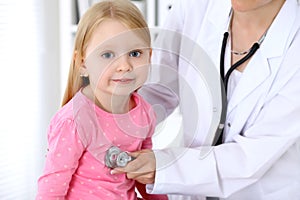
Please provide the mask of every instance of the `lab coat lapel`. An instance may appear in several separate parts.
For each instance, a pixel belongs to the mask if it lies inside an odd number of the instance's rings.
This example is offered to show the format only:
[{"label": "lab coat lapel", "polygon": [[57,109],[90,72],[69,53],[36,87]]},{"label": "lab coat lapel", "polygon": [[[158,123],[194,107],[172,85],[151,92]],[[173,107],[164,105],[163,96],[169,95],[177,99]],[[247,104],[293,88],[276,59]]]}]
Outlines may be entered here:
[{"label": "lab coat lapel", "polygon": [[[231,8],[230,4],[225,4],[225,5],[212,8],[208,15],[208,23],[213,24],[213,26],[205,25],[206,28],[198,38],[198,42],[207,52],[213,60],[213,62],[216,66],[216,67],[219,72],[219,61],[223,34],[228,30],[229,20],[230,20],[229,16]],[[252,67],[247,70],[247,74],[245,73],[243,77],[238,86],[233,94],[231,101],[229,102],[227,110],[230,112],[231,108],[232,109],[249,94],[257,87],[269,76],[270,72],[267,60],[267,58],[262,55],[258,56],[256,54],[256,58],[250,61],[248,65],[251,63]],[[222,11],[219,9],[224,9],[224,6],[227,12]],[[217,43],[214,41],[220,41]],[[255,77],[255,79],[252,78]]]},{"label": "lab coat lapel", "polygon": [[247,67],[243,73],[243,75],[241,79],[236,87],[228,104],[228,113],[245,98],[254,90],[258,87],[269,77],[270,73],[269,65],[266,58],[262,55],[257,52],[256,56],[249,62]]},{"label": "lab coat lapel", "polygon": [[[291,7],[293,3],[296,3],[296,1],[286,1],[282,9],[278,15],[282,16],[275,18],[274,22],[270,27],[268,31],[267,35],[261,46],[257,51],[253,57],[249,62],[245,70],[241,79],[236,87],[228,104],[227,112],[229,113],[242,101],[262,84],[271,74],[275,75],[280,66],[282,58],[281,57],[283,53],[289,42],[289,36],[291,36],[291,31],[297,12],[296,8],[293,12],[289,12],[283,11],[286,9],[293,10]],[[256,104],[253,102],[249,102],[249,109],[251,108],[250,104]],[[280,27],[286,27],[284,30]],[[255,95],[259,95],[256,91]],[[273,37],[268,37],[269,34]]]},{"label": "lab coat lapel", "polygon": [[231,7],[230,1],[220,1],[219,4],[211,4],[213,5],[207,8],[210,10],[207,15],[208,20],[204,20],[202,27],[203,26],[204,27],[201,31],[197,38],[197,42],[207,53],[210,57],[215,66],[217,71],[219,72],[220,60],[220,56],[222,40],[223,34],[228,30],[228,26]]}]

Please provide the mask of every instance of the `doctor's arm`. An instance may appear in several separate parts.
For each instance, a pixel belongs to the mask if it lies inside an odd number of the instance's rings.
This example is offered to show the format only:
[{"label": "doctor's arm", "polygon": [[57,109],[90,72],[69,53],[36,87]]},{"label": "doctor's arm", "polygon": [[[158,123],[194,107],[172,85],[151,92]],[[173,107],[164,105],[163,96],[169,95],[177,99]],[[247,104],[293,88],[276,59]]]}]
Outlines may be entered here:
[{"label": "doctor's arm", "polygon": [[[300,142],[300,128],[299,124],[300,114],[300,87],[296,85],[300,78],[300,70],[298,66],[297,72],[292,75],[284,74],[286,81],[278,81],[277,91],[267,99],[253,123],[247,125],[243,132],[234,136],[230,142],[214,147],[200,147],[196,149],[186,148],[181,149],[175,148],[167,149],[155,152],[156,162],[156,175],[154,187],[149,191],[157,193],[163,192],[174,193],[178,192],[183,194],[208,196],[227,197],[247,187],[260,180],[269,170],[279,166],[281,170],[289,171],[293,172],[297,168],[295,163],[298,158],[293,156],[292,149],[296,149]],[[293,159],[293,164],[286,164],[286,160]],[[282,87],[278,85],[282,83]],[[293,69],[289,68],[290,72]],[[282,169],[283,165],[286,168]]]},{"label": "doctor's arm", "polygon": [[163,28],[159,29],[157,38],[155,40],[153,47],[152,57],[151,64],[152,64],[150,72],[149,81],[138,91],[152,106],[153,104],[157,117],[157,123],[159,123],[172,113],[179,103],[178,69],[181,41],[182,17],[180,12],[180,6],[174,5],[168,14],[167,19],[164,24]]},{"label": "doctor's arm", "polygon": [[[148,192],[157,194],[164,193],[172,194],[177,193],[188,195],[199,195],[208,196],[227,197],[253,184],[259,180],[271,169],[279,162],[285,162],[279,160],[284,156],[290,156],[289,149],[294,147],[297,142],[299,146],[300,130],[299,124],[300,108],[299,100],[300,98],[300,87],[295,87],[300,79],[300,68],[273,96],[266,101],[256,119],[246,128],[242,134],[235,135],[231,141],[218,146],[209,147],[187,148],[171,148],[160,150],[132,153],[136,158],[124,168],[119,170],[127,173],[127,177],[135,179],[144,183],[155,183],[152,185],[147,185]],[[293,167],[290,164],[285,170],[292,171]]]}]

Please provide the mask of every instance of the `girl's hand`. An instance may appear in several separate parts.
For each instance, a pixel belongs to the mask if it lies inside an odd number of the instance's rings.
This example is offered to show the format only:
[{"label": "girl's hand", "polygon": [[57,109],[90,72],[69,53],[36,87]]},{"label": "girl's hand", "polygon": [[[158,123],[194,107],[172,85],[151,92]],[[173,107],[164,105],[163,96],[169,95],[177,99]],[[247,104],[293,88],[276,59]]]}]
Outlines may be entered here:
[{"label": "girl's hand", "polygon": [[155,177],[156,163],[155,156],[152,150],[142,150],[137,152],[127,153],[131,156],[135,158],[134,160],[129,162],[125,167],[120,168],[116,168],[111,171],[111,174],[115,174],[126,173],[128,179],[133,179],[141,183],[146,184],[150,184],[154,183]]}]

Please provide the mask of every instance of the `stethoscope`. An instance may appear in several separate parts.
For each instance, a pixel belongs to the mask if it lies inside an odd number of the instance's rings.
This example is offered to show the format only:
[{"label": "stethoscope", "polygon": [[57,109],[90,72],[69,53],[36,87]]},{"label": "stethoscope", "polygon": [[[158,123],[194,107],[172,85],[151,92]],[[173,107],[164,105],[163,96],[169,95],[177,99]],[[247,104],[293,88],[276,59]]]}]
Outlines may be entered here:
[{"label": "stethoscope", "polygon": [[266,36],[268,29],[265,32],[258,41],[254,43],[247,53],[245,51],[245,56],[243,57],[238,61],[230,67],[225,76],[224,75],[224,71],[225,71],[224,67],[226,48],[229,35],[230,23],[232,19],[232,16],[233,12],[231,8],[229,15],[229,19],[227,31],[224,33],[223,38],[221,49],[220,62],[220,75],[224,84],[225,91],[227,92],[228,82],[229,78],[231,74],[234,70],[245,62],[252,57],[255,53],[260,47]]},{"label": "stethoscope", "polygon": [[245,62],[252,57],[259,48],[265,36],[262,37],[259,41],[254,43],[247,54],[230,67],[225,76],[224,75],[224,69],[225,55],[227,42],[229,35],[228,31],[227,33],[226,31],[223,36],[223,40],[221,49],[220,64],[220,75],[224,84],[224,87],[227,94],[228,82],[229,78],[231,74],[234,70]]},{"label": "stethoscope", "polygon": [[[226,74],[225,73],[225,65],[224,67],[225,60],[225,56],[227,43],[229,35],[229,31],[224,32],[223,39],[221,48],[220,61],[220,74],[222,81],[221,86],[223,89],[222,96],[223,102],[227,102],[227,91],[229,78],[233,71],[238,67],[244,63],[251,58],[260,47],[261,44],[265,38],[266,35],[268,30],[261,36],[261,37],[258,41],[254,43],[247,53],[239,60],[230,67]],[[216,145],[218,145],[222,143],[224,129],[223,129],[220,134],[218,139],[216,143]],[[223,119],[221,119],[221,123],[225,123],[226,113],[223,115]],[[231,20],[232,15],[232,11],[231,9],[229,19]],[[228,30],[230,26],[228,22]],[[226,107],[223,111],[227,111]],[[227,104],[222,106],[227,107]]]}]

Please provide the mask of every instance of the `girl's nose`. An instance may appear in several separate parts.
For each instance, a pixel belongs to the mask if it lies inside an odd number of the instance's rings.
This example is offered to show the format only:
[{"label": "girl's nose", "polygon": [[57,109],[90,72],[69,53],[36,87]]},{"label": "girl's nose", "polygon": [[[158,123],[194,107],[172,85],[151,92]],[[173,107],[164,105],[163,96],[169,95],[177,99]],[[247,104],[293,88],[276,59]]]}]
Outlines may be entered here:
[{"label": "girl's nose", "polygon": [[125,55],[121,56],[118,60],[117,65],[118,65],[117,67],[117,71],[120,72],[122,71],[127,72],[132,71],[133,68],[130,62],[129,63],[129,59],[127,55]]}]

